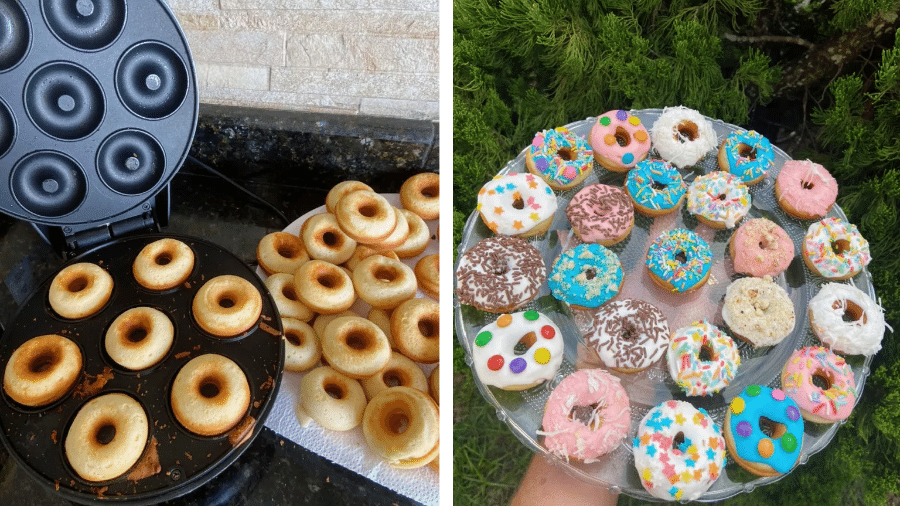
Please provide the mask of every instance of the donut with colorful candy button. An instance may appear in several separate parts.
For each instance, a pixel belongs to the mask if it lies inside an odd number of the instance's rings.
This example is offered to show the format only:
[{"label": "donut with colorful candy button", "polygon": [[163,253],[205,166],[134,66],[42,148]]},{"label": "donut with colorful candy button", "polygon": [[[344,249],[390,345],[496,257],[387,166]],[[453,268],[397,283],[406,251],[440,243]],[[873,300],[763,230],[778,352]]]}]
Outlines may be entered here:
[{"label": "donut with colorful candy button", "polygon": [[482,328],[476,335],[472,352],[475,371],[481,381],[485,384],[508,390],[522,390],[530,388],[554,377],[561,365],[564,353],[564,344],[562,335],[558,327],[545,315],[533,310],[501,315],[496,321]]},{"label": "donut with colorful candy button", "polygon": [[613,110],[601,114],[593,125],[589,137],[595,160],[601,165],[611,171],[618,172],[627,172],[647,156],[651,145],[649,134],[639,118],[623,110]]},{"label": "donut with colorful candy button", "polygon": [[780,389],[757,385],[749,385],[736,397],[732,400],[726,413],[724,428],[727,451],[741,467],[758,476],[777,476],[789,472],[799,460],[803,443],[804,425],[800,410],[796,403]]}]

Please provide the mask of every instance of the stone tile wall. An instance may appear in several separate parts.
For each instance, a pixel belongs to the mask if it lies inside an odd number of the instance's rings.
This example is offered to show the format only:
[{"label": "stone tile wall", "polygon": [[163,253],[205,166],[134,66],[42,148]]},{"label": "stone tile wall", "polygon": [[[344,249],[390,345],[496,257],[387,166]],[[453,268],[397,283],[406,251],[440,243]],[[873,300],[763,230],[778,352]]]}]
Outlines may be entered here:
[{"label": "stone tile wall", "polygon": [[189,42],[197,74],[200,96],[203,103],[287,110],[428,120],[438,120],[438,0],[165,0],[176,14]]}]

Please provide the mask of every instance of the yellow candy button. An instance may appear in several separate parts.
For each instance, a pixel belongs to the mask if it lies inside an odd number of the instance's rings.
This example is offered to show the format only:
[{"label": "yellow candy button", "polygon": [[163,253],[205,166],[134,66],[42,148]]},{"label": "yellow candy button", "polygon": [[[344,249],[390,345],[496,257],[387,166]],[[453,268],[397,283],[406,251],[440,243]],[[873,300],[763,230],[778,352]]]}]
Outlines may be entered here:
[{"label": "yellow candy button", "polygon": [[540,348],[535,352],[534,357],[535,361],[540,364],[547,364],[550,360],[551,356],[550,351],[545,348]]},{"label": "yellow candy button", "polygon": [[738,397],[731,402],[730,407],[732,414],[739,414],[743,411],[745,407],[745,403],[743,399]]},{"label": "yellow candy button", "polygon": [[629,123],[636,126],[640,124],[641,122],[639,118],[635,116],[631,116],[628,120]]},{"label": "yellow candy button", "polygon": [[512,320],[512,316],[508,314],[503,314],[497,321],[497,326],[501,328],[506,327],[511,324]]},{"label": "yellow candy button", "polygon": [[759,441],[758,446],[758,451],[761,457],[765,459],[769,458],[773,455],[774,451],[774,446],[770,438],[764,438]]}]

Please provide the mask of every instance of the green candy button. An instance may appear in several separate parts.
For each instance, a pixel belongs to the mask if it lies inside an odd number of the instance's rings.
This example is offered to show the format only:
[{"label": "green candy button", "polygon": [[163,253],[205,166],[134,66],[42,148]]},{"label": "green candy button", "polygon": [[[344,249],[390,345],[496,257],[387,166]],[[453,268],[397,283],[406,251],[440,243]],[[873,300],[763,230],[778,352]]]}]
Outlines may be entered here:
[{"label": "green candy button", "polygon": [[475,343],[477,346],[482,347],[486,345],[490,342],[492,338],[492,334],[487,331],[482,332],[476,336]]},{"label": "green candy button", "polygon": [[782,436],[780,440],[782,449],[786,452],[791,453],[797,448],[797,439],[792,433],[787,433]]},{"label": "green candy button", "polygon": [[601,125],[605,126],[609,126],[611,122],[610,118],[606,117],[602,117],[599,121]]},{"label": "green candy button", "polygon": [[750,396],[754,397],[759,395],[761,392],[761,387],[758,385],[749,385],[746,389],[746,393]]},{"label": "green candy button", "polygon": [[530,321],[534,321],[538,319],[540,314],[536,311],[530,310],[524,313],[524,318]]}]

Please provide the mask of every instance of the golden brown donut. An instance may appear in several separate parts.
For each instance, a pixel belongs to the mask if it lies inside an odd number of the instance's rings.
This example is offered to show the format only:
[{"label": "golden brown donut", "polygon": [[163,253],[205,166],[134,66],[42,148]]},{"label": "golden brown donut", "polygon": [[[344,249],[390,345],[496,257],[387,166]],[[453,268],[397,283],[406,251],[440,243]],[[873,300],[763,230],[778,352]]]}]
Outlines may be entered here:
[{"label": "golden brown donut", "polygon": [[357,295],[370,306],[382,309],[394,308],[402,302],[415,296],[417,287],[415,273],[410,267],[399,261],[378,255],[373,255],[361,261],[353,272],[352,279]]},{"label": "golden brown donut", "polygon": [[435,300],[439,300],[439,254],[432,254],[421,258],[415,265],[414,271],[419,289],[424,293]]},{"label": "golden brown donut", "polygon": [[355,312],[346,310],[339,313],[331,314],[325,314],[317,315],[312,325],[317,336],[323,336],[325,329],[330,322],[339,317],[348,316],[358,316]]},{"label": "golden brown donut", "polygon": [[256,251],[257,260],[261,269],[268,275],[275,273],[285,273],[292,274],[301,265],[310,259],[303,243],[298,236],[284,232],[273,232],[263,237],[258,244]]},{"label": "golden brown donut", "polygon": [[285,369],[294,372],[303,372],[317,365],[321,357],[321,346],[317,334],[311,326],[301,321],[290,318],[283,318],[282,323],[285,342]]},{"label": "golden brown donut", "polygon": [[371,246],[379,251],[391,251],[398,247],[402,246],[408,237],[410,231],[409,224],[404,215],[398,208],[392,207],[394,213],[396,217],[396,224],[392,232],[387,238],[372,245]]},{"label": "golden brown donut", "polygon": [[163,359],[171,347],[174,340],[174,327],[167,315],[156,309],[149,307],[136,307],[125,311],[116,318],[108,329],[105,335],[105,348],[111,359],[118,364],[130,370],[141,370],[151,367]]},{"label": "golden brown donut", "polygon": [[383,333],[374,323],[357,316],[336,318],[327,325],[321,339],[323,357],[331,367],[349,377],[356,379],[368,378],[382,370],[388,363],[391,353],[391,349],[386,337]]},{"label": "golden brown donut", "polygon": [[353,254],[357,245],[356,241],[345,233],[340,227],[333,214],[323,213],[312,216],[301,225],[300,236],[311,259],[323,260],[335,264],[340,264],[348,260]]},{"label": "golden brown donut", "polygon": [[325,201],[326,208],[328,212],[334,214],[339,201],[347,194],[352,192],[361,190],[374,191],[371,187],[359,181],[353,180],[349,180],[337,184],[327,194]]},{"label": "golden brown donut", "polygon": [[394,253],[401,258],[410,258],[415,257],[424,252],[428,245],[431,236],[429,228],[423,219],[414,213],[405,209],[400,209],[401,212],[407,220],[410,231],[406,241],[400,246],[394,249]]},{"label": "golden brown donut", "polygon": [[13,351],[6,366],[3,381],[4,390],[12,400],[22,405],[34,407],[46,405],[64,396],[72,387],[80,376],[83,360],[80,348],[72,341],[64,337],[52,334],[39,336],[28,340]]},{"label": "golden brown donut", "polygon": [[392,349],[396,349],[391,333],[390,324],[390,320],[391,310],[387,310],[375,308],[371,308],[367,315],[367,319],[377,325],[385,334]]},{"label": "golden brown donut", "polygon": [[149,427],[146,413],[141,404],[129,395],[121,393],[109,393],[92,399],[81,407],[75,417],[65,437],[64,445],[66,457],[75,472],[85,480],[99,482],[110,480],[120,476],[129,470],[139,459],[143,453],[148,439]]},{"label": "golden brown donut", "polygon": [[216,336],[223,337],[235,336],[246,331],[255,325],[260,317],[262,306],[262,298],[258,290],[248,281],[238,276],[232,275],[222,275],[213,278],[206,282],[198,291],[193,300],[192,307],[194,317],[199,326],[207,332]]},{"label": "golden brown donut", "polygon": [[439,406],[439,394],[440,390],[439,385],[439,365],[434,368],[429,376],[428,380],[429,388],[429,393],[434,400]]},{"label": "golden brown donut", "polygon": [[379,251],[369,246],[365,245],[359,244],[350,259],[347,260],[343,265],[352,272],[362,260],[374,255],[379,255],[396,260],[400,260],[398,256],[394,251]]},{"label": "golden brown donut", "polygon": [[363,434],[370,449],[389,463],[392,467],[403,468],[413,468],[425,466],[434,459],[439,450],[439,422],[438,407],[426,393],[407,387],[395,387],[383,390],[372,399],[366,407],[362,422]]},{"label": "golden brown donut", "polygon": [[194,266],[194,253],[188,245],[178,240],[171,238],[164,238],[146,245],[138,254],[132,266],[132,271],[136,281],[145,288],[157,291],[169,290],[183,283],[189,278]]},{"label": "golden brown donut", "polygon": [[415,175],[406,180],[401,187],[400,194],[401,203],[405,209],[407,209],[418,215],[425,220],[433,220],[439,218],[439,176],[435,173],[426,172]]},{"label": "golden brown donut", "polygon": [[391,331],[394,342],[398,350],[412,360],[422,363],[436,363],[439,359],[439,306],[437,302],[430,299],[419,298],[408,300],[399,305],[393,312],[391,316]]},{"label": "golden brown donut", "polygon": [[104,269],[95,264],[89,263],[76,263],[63,268],[52,280],[49,290],[49,302],[54,311],[64,318],[71,319],[85,318],[99,312],[109,299],[112,293],[113,285],[113,279]]},{"label": "golden brown donut", "polygon": [[269,291],[275,303],[280,316],[283,318],[291,318],[306,322],[312,319],[315,313],[304,305],[298,298],[296,288],[294,285],[294,278],[293,273],[276,273],[271,275],[266,279],[265,284]]},{"label": "golden brown donut", "polygon": [[391,352],[390,358],[385,368],[372,376],[360,381],[369,400],[385,389],[400,386],[410,387],[427,393],[429,385],[425,375],[421,368],[413,361],[397,352]]},{"label": "golden brown donut", "polygon": [[203,436],[210,436],[222,434],[234,427],[245,416],[251,400],[249,385],[244,372],[235,362],[228,358],[217,354],[205,354],[192,359],[179,370],[173,383],[170,397],[173,413],[181,425],[191,432]]},{"label": "golden brown donut", "polygon": [[294,275],[294,284],[298,298],[307,307],[320,314],[331,314],[343,312],[352,306],[356,298],[352,280],[345,270],[340,267],[321,260],[311,260],[300,267]]},{"label": "golden brown donut", "polygon": [[307,426],[310,420],[314,420],[323,427],[330,430],[343,431],[353,429],[361,423],[366,403],[365,393],[357,380],[348,377],[328,366],[321,366],[306,373],[301,380],[300,391],[300,402],[297,408],[298,418],[302,426]]},{"label": "golden brown donut", "polygon": [[360,243],[367,244],[375,244],[385,240],[390,236],[396,225],[397,217],[392,207],[383,196],[371,191],[362,190],[347,194],[340,200],[335,211],[335,216],[340,227],[348,236]]}]

